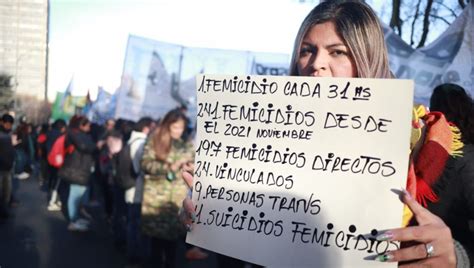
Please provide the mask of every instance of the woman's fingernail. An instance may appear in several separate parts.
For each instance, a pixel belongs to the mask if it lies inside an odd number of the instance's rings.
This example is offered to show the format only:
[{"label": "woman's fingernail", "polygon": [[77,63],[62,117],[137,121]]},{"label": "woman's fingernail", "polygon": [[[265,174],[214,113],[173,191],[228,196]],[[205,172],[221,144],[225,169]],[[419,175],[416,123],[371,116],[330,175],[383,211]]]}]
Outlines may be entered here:
[{"label": "woman's fingernail", "polygon": [[196,220],[196,214],[193,212],[191,212],[190,215],[192,222],[195,222]]},{"label": "woman's fingernail", "polygon": [[187,196],[189,199],[192,199],[192,190],[190,189],[188,189]]},{"label": "woman's fingernail", "polygon": [[186,228],[187,232],[191,232],[192,228],[193,227],[189,224],[186,224]]},{"label": "woman's fingernail", "polygon": [[406,199],[411,200],[412,198],[411,194],[405,189],[403,188],[402,190],[404,194]]},{"label": "woman's fingernail", "polygon": [[376,237],[376,240],[381,241],[387,241],[392,239],[393,237],[393,233],[389,231],[388,231],[386,232],[385,232],[381,234]]},{"label": "woman's fingernail", "polygon": [[391,260],[395,257],[393,255],[389,253],[384,253],[386,254],[379,255],[374,259],[380,262],[386,262]]}]

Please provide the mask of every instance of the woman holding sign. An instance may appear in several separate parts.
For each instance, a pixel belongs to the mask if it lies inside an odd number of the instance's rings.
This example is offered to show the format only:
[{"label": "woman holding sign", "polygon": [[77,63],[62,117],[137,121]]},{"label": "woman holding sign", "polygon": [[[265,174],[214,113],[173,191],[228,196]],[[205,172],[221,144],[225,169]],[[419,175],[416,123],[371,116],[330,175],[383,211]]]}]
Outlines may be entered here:
[{"label": "woman holding sign", "polygon": [[[387,51],[381,26],[374,12],[368,5],[358,2],[327,1],[320,4],[311,11],[302,23],[296,38],[290,69],[290,75],[299,76],[378,78],[393,78],[389,66]],[[437,126],[433,128],[429,125],[421,129],[421,118],[425,119],[429,115],[423,114],[424,109],[416,109],[414,113],[415,119],[420,118],[420,122],[414,122],[419,128],[415,129],[407,187],[402,196],[403,201],[408,207],[405,217],[407,224],[411,218],[410,226],[387,231],[377,236],[378,240],[402,242],[402,248],[376,256],[375,260],[383,262],[400,262],[400,267],[456,267],[456,255],[450,230],[443,221],[419,204],[417,200],[425,205],[427,201],[436,201],[437,199],[430,187],[443,170],[445,161],[450,153],[455,152],[459,148],[453,143],[438,145],[437,133],[433,129],[449,132],[441,135],[453,137],[450,129],[443,116],[439,121],[430,121]],[[189,216],[185,221],[189,226],[194,213],[194,207],[189,197],[182,202]],[[192,177],[188,172],[183,175],[188,184],[192,186]],[[436,167],[431,170],[427,168],[427,163],[436,163]],[[435,151],[436,148],[454,148],[449,151]],[[419,174],[428,176],[420,178]]]}]

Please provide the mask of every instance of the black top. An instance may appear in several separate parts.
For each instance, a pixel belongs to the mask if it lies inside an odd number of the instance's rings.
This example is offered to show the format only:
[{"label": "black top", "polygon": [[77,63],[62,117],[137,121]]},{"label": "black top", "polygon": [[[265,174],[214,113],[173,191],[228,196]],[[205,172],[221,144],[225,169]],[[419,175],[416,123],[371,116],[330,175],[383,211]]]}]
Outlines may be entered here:
[{"label": "black top", "polygon": [[0,171],[9,171],[12,169],[15,158],[15,151],[11,140],[11,136],[9,132],[4,129],[3,126],[0,126]]},{"label": "black top", "polygon": [[450,158],[442,175],[433,188],[440,200],[436,203],[427,205],[429,210],[440,217],[450,228],[454,239],[460,242],[469,254],[471,263],[474,263],[474,232],[469,225],[469,221],[474,221],[474,144],[466,144],[463,150],[463,157]]},{"label": "black top", "polygon": [[94,164],[93,154],[97,149],[97,148],[89,134],[79,131],[68,131],[66,135],[65,144],[66,149],[71,143],[74,147],[74,151],[70,154],[66,154],[63,166],[59,170],[58,176],[68,182],[81,185],[87,185],[88,183],[92,168]]}]

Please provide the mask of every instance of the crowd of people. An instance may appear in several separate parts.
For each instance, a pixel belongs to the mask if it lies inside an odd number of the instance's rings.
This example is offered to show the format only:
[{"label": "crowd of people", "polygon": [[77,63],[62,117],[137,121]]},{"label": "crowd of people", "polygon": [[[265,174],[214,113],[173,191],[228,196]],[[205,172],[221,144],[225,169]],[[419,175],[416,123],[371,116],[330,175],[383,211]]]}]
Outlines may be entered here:
[{"label": "crowd of people", "polygon": [[[12,182],[34,177],[47,195],[46,209],[54,213],[63,213],[65,220],[65,227],[72,232],[85,232],[93,228],[91,216],[87,208],[93,206],[103,207],[103,215],[112,232],[116,246],[126,252],[128,264],[132,266],[142,264],[152,267],[174,267],[178,241],[184,241],[185,227],[179,222],[178,211],[187,190],[179,172],[183,165],[194,163],[194,152],[192,142],[192,129],[183,108],[170,111],[160,122],[145,116],[136,122],[109,119],[102,125],[91,123],[85,116],[75,115],[67,122],[61,119],[55,120],[51,125],[45,124],[38,128],[23,122],[14,128],[15,118],[9,114],[3,114],[0,129],[0,176],[2,186],[0,216],[3,220],[8,219],[11,210],[17,200]],[[184,257],[190,260],[206,259],[208,254],[199,248],[188,246]]]},{"label": "crowd of people", "polygon": [[[58,118],[51,126],[45,124],[38,129],[22,120],[14,129],[15,119],[9,114],[2,115],[0,129],[0,218],[7,219],[11,210],[18,202],[12,182],[18,179],[27,179],[38,170],[38,182],[47,190],[48,200],[45,205],[50,212],[62,211],[65,219],[65,227],[72,232],[85,232],[93,227],[85,205],[99,204],[110,227],[117,245],[124,247],[130,265],[144,264],[153,267],[174,267],[177,243],[183,241],[186,231],[192,231],[194,207],[188,193],[193,183],[192,173],[194,160],[193,129],[188,127],[188,117],[180,108],[169,112],[158,122],[145,116],[136,122],[109,119],[104,125],[97,125],[80,115],[73,116],[68,123]],[[429,109],[416,108],[414,114],[414,128],[407,187],[401,198],[407,206],[405,227],[384,231],[376,239],[402,242],[400,249],[376,256],[375,260],[383,262],[399,262],[399,266],[416,267],[471,267],[474,262],[474,238],[472,226],[474,215],[474,119],[473,100],[462,87],[452,84],[443,84],[434,89]],[[382,78],[394,78],[390,68],[382,30],[375,14],[369,6],[358,1],[325,1],[311,11],[303,22],[296,38],[289,75],[300,76]],[[244,267],[246,262],[218,255],[218,267]],[[187,246],[186,259],[207,259],[208,253],[196,247]],[[447,131],[448,131],[453,140],[446,140]]]}]

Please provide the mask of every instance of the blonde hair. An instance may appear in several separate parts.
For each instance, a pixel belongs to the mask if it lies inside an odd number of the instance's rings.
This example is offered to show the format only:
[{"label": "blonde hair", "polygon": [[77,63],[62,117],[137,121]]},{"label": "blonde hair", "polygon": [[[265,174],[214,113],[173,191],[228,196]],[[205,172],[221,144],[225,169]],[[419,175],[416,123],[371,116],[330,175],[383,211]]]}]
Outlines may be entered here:
[{"label": "blonde hair", "polygon": [[299,58],[302,41],[307,33],[314,25],[329,22],[333,22],[337,32],[342,38],[348,48],[357,68],[357,77],[366,78],[392,78],[393,76],[390,71],[387,51],[381,26],[377,17],[372,9],[364,3],[360,2],[327,1],[320,4],[311,11],[303,21],[296,37],[290,65],[290,75],[300,75],[298,71],[297,64]]}]

